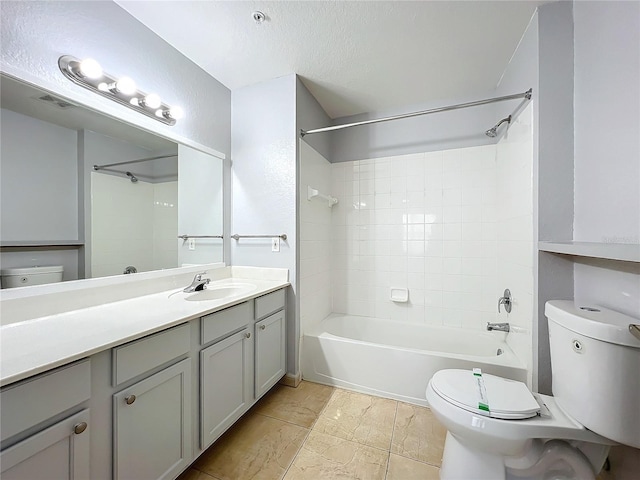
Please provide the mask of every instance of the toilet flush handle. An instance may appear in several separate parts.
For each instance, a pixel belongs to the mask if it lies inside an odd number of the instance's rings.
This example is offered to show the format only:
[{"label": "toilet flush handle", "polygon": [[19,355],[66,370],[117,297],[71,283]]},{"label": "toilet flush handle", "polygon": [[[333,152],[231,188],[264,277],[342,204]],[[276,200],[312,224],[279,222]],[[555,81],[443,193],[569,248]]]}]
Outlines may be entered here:
[{"label": "toilet flush handle", "polygon": [[631,334],[633,334],[636,338],[640,339],[640,325],[636,324],[629,324],[629,330]]}]

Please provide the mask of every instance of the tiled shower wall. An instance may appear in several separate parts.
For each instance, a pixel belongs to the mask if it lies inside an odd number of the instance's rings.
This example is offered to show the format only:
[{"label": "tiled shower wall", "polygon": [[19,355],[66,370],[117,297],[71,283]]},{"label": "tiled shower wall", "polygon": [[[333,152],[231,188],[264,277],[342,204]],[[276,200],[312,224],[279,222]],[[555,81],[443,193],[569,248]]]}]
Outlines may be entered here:
[{"label": "tiled shower wall", "polygon": [[311,187],[325,194],[329,193],[331,186],[331,164],[321,155],[302,140],[300,144],[301,158],[301,164],[299,188],[300,208],[300,268],[300,282],[299,286],[301,331],[304,332],[309,326],[322,320],[332,312],[331,285],[331,208],[329,204],[319,199],[307,200],[307,188]]},{"label": "tiled shower wall", "polygon": [[[332,312],[483,330],[487,321],[508,321],[514,327],[507,340],[531,372],[533,300],[533,245],[532,114],[529,106],[519,115],[497,145],[484,146],[331,164],[302,141],[300,196],[300,272],[301,326],[302,332]],[[308,185],[339,198],[339,203],[331,208],[322,203],[306,200]],[[511,290],[515,303],[511,314],[497,313],[497,302],[506,287]],[[408,288],[408,303],[395,303],[390,300],[390,288]]]},{"label": "tiled shower wall", "polygon": [[122,274],[125,268],[130,265],[134,266],[140,271],[146,271],[177,266],[177,181],[155,184],[142,181],[135,183],[126,178],[91,172],[92,210],[91,241],[92,245],[91,264],[91,277],[98,277]]},{"label": "tiled shower wall", "polygon": [[[500,191],[495,145],[484,146],[332,164],[332,193],[341,200],[332,210],[332,292],[334,312],[483,330],[487,321],[495,321],[497,316],[497,299],[507,287],[499,276],[498,248],[500,224],[505,207]],[[390,300],[390,288],[409,288],[408,303],[395,303]]]},{"label": "tiled shower wall", "polygon": [[[332,190],[341,200],[332,212],[333,254],[333,311],[351,314],[451,326],[481,329],[484,322],[496,320],[496,299],[501,291],[497,281],[497,194],[496,146],[485,146],[332,164]],[[408,303],[395,303],[390,300],[390,288],[409,288]]]}]

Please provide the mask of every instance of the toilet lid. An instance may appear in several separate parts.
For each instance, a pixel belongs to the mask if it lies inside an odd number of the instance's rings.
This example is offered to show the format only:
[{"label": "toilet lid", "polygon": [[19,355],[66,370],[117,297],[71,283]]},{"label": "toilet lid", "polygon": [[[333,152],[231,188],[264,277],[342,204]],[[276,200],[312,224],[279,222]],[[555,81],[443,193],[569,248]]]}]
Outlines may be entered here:
[{"label": "toilet lid", "polygon": [[[524,383],[483,373],[476,375],[470,370],[451,369],[438,371],[432,378],[431,385],[434,391],[445,400],[461,408],[477,414],[500,419],[524,419],[534,417],[540,410],[540,406]],[[482,384],[486,393],[481,392]]]}]

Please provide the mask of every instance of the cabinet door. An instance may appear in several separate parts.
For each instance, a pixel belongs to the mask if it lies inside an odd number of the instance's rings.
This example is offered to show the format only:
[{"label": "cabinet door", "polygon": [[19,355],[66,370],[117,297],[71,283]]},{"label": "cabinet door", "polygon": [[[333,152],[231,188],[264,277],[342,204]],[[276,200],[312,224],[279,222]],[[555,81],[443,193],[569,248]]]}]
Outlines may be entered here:
[{"label": "cabinet door", "polygon": [[256,399],[260,398],[266,392],[285,375],[285,312],[282,310],[256,323],[255,354],[256,358],[255,365],[256,370],[255,381],[255,385]]},{"label": "cabinet door", "polygon": [[251,332],[247,328],[220,341],[201,351],[200,355],[201,369],[201,448],[206,448],[214,441],[247,410],[252,401],[253,363]]},{"label": "cabinet door", "polygon": [[175,478],[192,460],[192,436],[190,359],[186,359],[139,382],[113,396],[114,414],[114,478],[144,480]]},{"label": "cabinet door", "polygon": [[89,465],[89,454],[90,436],[88,427],[89,417],[89,408],[75,415],[59,422],[51,427],[3,451],[0,457],[0,462],[2,470],[1,476],[3,480],[38,480],[89,479],[90,474]]}]

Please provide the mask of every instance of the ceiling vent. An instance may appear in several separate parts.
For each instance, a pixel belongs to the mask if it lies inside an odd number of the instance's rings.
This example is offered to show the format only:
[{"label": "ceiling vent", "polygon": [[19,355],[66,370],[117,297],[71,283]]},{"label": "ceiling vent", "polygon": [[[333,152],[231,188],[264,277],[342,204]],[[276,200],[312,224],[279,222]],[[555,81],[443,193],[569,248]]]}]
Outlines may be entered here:
[{"label": "ceiling vent", "polygon": [[49,94],[46,94],[41,96],[31,97],[40,101],[45,102],[49,105],[53,106],[60,109],[65,109],[74,107],[75,105],[64,100],[60,98],[53,96]]}]

